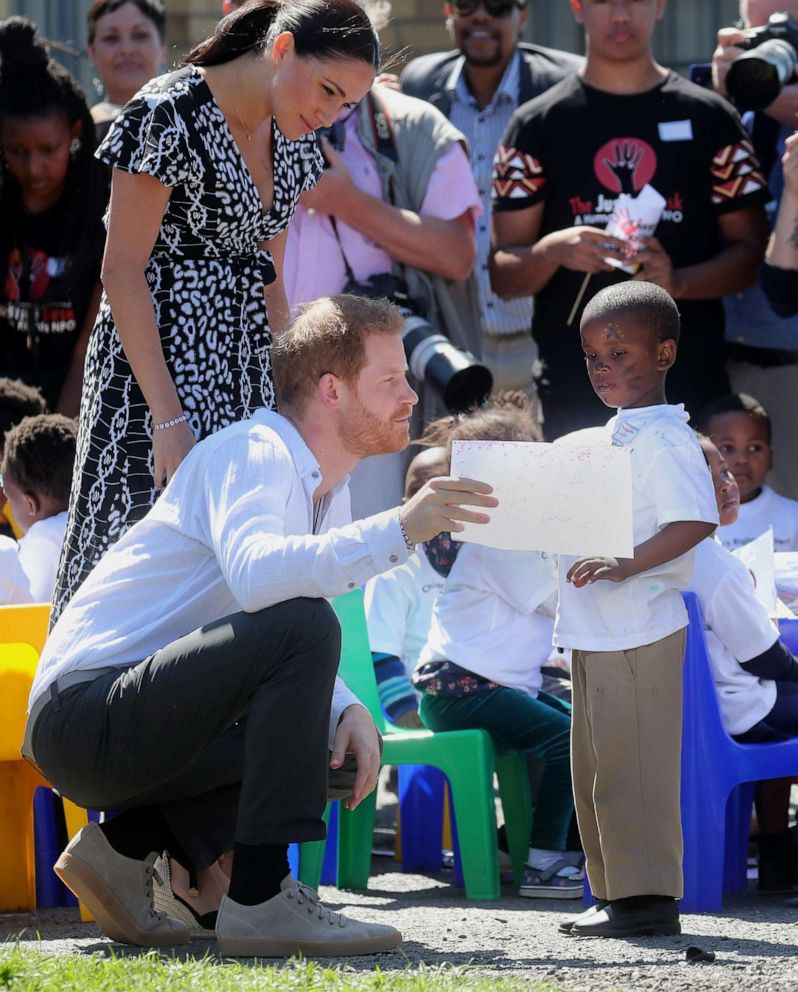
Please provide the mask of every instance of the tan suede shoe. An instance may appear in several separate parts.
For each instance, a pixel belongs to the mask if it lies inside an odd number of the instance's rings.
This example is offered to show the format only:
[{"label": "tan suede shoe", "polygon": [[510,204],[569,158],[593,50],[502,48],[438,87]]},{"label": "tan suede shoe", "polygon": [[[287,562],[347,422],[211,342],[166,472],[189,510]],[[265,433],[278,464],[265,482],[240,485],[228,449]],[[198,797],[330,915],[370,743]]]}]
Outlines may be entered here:
[{"label": "tan suede shoe", "polygon": [[328,909],[321,904],[317,892],[288,876],[283,880],[281,893],[263,903],[253,906],[243,906],[224,896],[217,920],[216,931],[220,953],[226,956],[243,957],[287,957],[300,954],[313,957],[344,956],[379,953],[395,949],[401,942],[401,933],[391,926],[358,922]]},{"label": "tan suede shoe", "polygon": [[143,946],[159,946],[181,944],[188,941],[190,934],[187,926],[156,911],[153,902],[153,866],[157,856],[154,852],[144,862],[128,858],[113,850],[97,823],[90,823],[76,834],[54,866],[55,873],[90,910],[104,935],[119,942]]}]

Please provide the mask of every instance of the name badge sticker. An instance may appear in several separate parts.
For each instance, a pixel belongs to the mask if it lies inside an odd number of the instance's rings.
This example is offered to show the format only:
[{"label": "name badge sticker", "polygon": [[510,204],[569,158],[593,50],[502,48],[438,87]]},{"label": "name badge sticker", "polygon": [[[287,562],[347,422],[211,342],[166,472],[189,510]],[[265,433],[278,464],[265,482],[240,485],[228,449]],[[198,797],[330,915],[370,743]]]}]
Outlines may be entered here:
[{"label": "name badge sticker", "polygon": [[689,141],[693,139],[692,121],[689,119],[675,121],[659,122],[658,127],[660,140],[666,142],[685,141]]}]

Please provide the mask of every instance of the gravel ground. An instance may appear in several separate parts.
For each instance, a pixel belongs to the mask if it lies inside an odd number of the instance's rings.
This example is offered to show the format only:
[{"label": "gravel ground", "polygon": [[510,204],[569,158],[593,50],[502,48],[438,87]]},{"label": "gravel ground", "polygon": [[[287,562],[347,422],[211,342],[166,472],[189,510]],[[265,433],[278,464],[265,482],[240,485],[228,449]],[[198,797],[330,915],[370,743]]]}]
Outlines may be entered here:
[{"label": "gravel ground", "polygon": [[[333,909],[345,909],[360,918],[397,925],[405,936],[402,950],[386,956],[350,958],[345,963],[354,970],[372,969],[377,964],[387,971],[425,965],[470,966],[476,971],[494,975],[517,975],[571,992],[654,988],[759,992],[795,991],[798,980],[798,908],[781,897],[759,898],[753,894],[727,901],[723,915],[705,914],[684,916],[682,936],[619,941],[560,936],[557,921],[579,909],[579,902],[518,899],[509,885],[499,902],[468,902],[446,873],[434,877],[400,873],[391,859],[376,858],[368,892],[357,893],[322,887],[322,896]],[[76,910],[60,909],[27,914],[0,914],[0,940],[19,939],[21,947],[37,947],[49,953],[138,953],[101,937],[94,925],[80,923]],[[693,964],[686,961],[686,949],[692,945],[715,953],[715,962]],[[198,942],[176,951],[182,957],[215,952],[214,945]]]}]

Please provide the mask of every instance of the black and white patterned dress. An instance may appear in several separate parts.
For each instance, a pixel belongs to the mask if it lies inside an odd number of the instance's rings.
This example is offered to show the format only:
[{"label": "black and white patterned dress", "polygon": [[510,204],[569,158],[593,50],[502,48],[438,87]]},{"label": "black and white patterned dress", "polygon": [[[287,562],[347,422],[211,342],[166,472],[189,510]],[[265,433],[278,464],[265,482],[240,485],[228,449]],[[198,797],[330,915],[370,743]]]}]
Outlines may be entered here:
[{"label": "black and white patterned dress", "polygon": [[[273,403],[270,358],[271,339],[263,288],[275,279],[271,256],[257,247],[286,229],[301,193],[315,184],[324,166],[314,135],[290,142],[273,123],[274,194],[271,209],[264,214],[261,198],[225,120],[202,75],[195,67],[188,67],[149,82],[119,115],[97,153],[101,161],[129,172],[153,175],[173,190],[146,271],[166,362],[198,440]],[[154,501],[151,415],[123,351],[107,298],[104,294],[88,348],[69,519],[54,600],[54,619],[107,548],[134,522],[143,517]]]}]

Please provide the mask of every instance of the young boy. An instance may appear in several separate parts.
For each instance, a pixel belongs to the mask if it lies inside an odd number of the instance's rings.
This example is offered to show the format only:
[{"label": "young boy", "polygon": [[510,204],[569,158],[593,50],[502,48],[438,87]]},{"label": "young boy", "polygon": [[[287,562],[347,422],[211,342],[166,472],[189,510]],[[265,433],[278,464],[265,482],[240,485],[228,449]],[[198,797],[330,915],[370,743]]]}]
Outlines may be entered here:
[{"label": "young boy", "polygon": [[[44,397],[38,389],[15,379],[0,376],[0,462],[2,462],[2,449],[4,436],[26,416],[34,416],[45,412],[46,408]],[[6,499],[0,487],[0,535],[18,538],[23,534],[14,518]]]},{"label": "young boy", "polygon": [[680,750],[682,671],[687,614],[680,593],[689,584],[694,546],[712,533],[719,520],[710,475],[684,408],[667,404],[664,381],[676,358],[680,317],[670,294],[652,283],[630,281],[604,289],[588,304],[581,322],[581,339],[591,385],[606,405],[620,408],[607,425],[570,436],[628,447],[631,456],[635,553],[632,559],[560,557],[558,608],[554,639],[557,646],[573,649],[572,767],[576,810],[591,889],[599,903],[562,927],[571,934],[613,937],[680,932],[677,900],[683,894],[680,807]]},{"label": "young boy", "polygon": [[726,461],[737,482],[740,492],[740,510],[736,522],[720,526],[717,536],[725,548],[732,550],[758,537],[772,526],[774,537],[774,549],[779,552],[798,550],[798,502],[779,495],[764,482],[774,462],[771,444],[771,421],[765,409],[757,399],[743,393],[722,397],[707,406],[701,416],[702,428]]},{"label": "young boy", "polygon": [[14,517],[23,533],[19,543],[8,538],[0,538],[0,603],[50,602],[66,526],[76,440],[76,422],[58,414],[42,414],[25,418],[6,434],[2,463],[2,486]]}]

